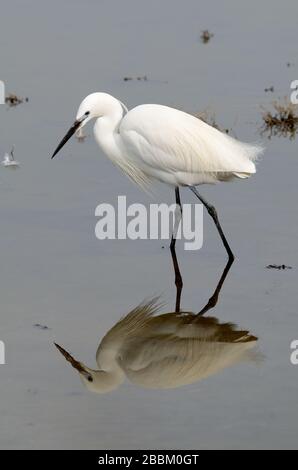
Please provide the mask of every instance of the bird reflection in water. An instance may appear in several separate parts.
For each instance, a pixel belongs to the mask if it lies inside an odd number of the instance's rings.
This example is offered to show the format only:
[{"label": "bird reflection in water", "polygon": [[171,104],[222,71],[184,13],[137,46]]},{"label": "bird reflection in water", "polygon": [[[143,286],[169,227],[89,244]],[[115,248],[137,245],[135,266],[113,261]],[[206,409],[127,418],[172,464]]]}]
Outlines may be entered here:
[{"label": "bird reflection in water", "polygon": [[174,246],[171,251],[175,273],[176,295],[176,305],[175,312],[165,313],[160,313],[163,307],[158,298],[144,301],[132,310],[112,327],[100,342],[96,355],[98,370],[93,370],[77,360],[63,348],[57,344],[55,345],[65,358],[78,372],[82,381],[88,390],[98,393],[105,393],[117,388],[126,378],[131,382],[141,387],[153,389],[166,389],[175,388],[201,380],[237,363],[245,361],[258,361],[259,354],[255,348],[257,338],[245,330],[241,330],[231,323],[220,323],[216,317],[202,316],[216,305],[222,287],[233,262],[228,262],[212,295],[207,303],[198,313],[186,312],[180,309],[180,305],[182,286],[182,280]]}]

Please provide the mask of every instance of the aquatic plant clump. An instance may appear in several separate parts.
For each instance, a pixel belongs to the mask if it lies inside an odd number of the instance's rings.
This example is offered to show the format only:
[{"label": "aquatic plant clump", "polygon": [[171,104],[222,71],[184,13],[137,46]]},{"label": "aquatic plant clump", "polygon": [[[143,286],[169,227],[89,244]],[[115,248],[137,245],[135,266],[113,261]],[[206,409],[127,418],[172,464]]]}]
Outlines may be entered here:
[{"label": "aquatic plant clump", "polygon": [[290,139],[294,139],[298,130],[298,106],[292,103],[286,99],[283,101],[276,101],[272,103],[273,110],[263,110],[262,119],[263,117],[263,125],[261,129],[261,134],[267,134],[269,140],[272,136],[285,137],[289,137]]},{"label": "aquatic plant clump", "polygon": [[15,94],[10,93],[10,94],[6,96],[5,101],[5,103],[9,105],[10,107],[14,107],[24,102],[28,102],[29,100],[27,97],[25,98],[20,97]]},{"label": "aquatic plant clump", "polygon": [[213,33],[212,33],[208,30],[203,30],[201,34],[201,39],[202,43],[207,44],[214,35]]}]

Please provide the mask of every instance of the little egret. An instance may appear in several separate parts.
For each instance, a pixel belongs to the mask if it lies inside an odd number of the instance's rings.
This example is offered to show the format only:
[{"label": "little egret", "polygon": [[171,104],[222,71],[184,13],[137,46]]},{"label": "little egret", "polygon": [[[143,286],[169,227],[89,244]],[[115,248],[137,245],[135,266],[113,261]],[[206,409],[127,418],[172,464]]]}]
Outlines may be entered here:
[{"label": "little egret", "polygon": [[[84,385],[91,391],[98,393],[108,392],[118,387],[126,377],[133,383],[146,388],[174,388],[193,383],[216,373],[225,368],[242,361],[251,360],[258,362],[263,356],[253,348],[257,342],[257,337],[231,323],[222,323],[215,317],[202,317],[217,305],[221,290],[233,262],[229,259],[207,304],[197,313],[186,312],[180,308],[182,286],[176,289],[176,307],[175,312],[165,313],[159,313],[161,306],[157,298],[141,303],[112,327],[100,342],[96,354],[97,370],[92,369],[77,360],[62,347],[55,343],[56,347],[70,364],[77,370]],[[175,255],[177,266],[180,275],[178,261]]]},{"label": "little egret", "polygon": [[5,152],[4,158],[2,162],[2,165],[6,167],[16,168],[19,166],[19,162],[17,162],[14,158],[14,145],[11,150],[10,154],[6,153]]},{"label": "little egret", "polygon": [[258,339],[245,330],[238,330],[236,326],[230,323],[221,323],[214,317],[204,317],[187,312],[175,313],[166,313],[157,315],[160,305],[154,299],[139,305],[112,327],[100,342],[96,355],[97,369],[92,369],[76,359],[60,345],[54,344],[65,358],[79,373],[80,378],[88,390],[98,393],[105,393],[117,388],[126,378],[131,382],[144,388],[159,389],[166,389],[179,387],[197,382],[239,362],[253,360],[258,361],[258,353],[253,349]]},{"label": "little egret", "polygon": [[[181,208],[179,186],[186,186],[196,195],[213,219],[230,259],[235,258],[221,227],[215,208],[202,197],[195,187],[201,184],[211,184],[220,181],[229,181],[235,178],[245,179],[256,172],[255,161],[262,151],[260,146],[240,142],[209,125],[196,117],[176,109],[161,105],[151,104],[140,105],[129,111],[119,100],[106,93],[95,92],[89,95],[83,100],[79,107],[75,122],[61,141],[53,154],[52,158],[56,155],[72,135],[92,119],[96,119],[94,130],[95,137],[102,151],[136,183],[144,189],[155,179],[175,187],[176,203]],[[175,237],[172,237],[171,247],[175,245]]]}]

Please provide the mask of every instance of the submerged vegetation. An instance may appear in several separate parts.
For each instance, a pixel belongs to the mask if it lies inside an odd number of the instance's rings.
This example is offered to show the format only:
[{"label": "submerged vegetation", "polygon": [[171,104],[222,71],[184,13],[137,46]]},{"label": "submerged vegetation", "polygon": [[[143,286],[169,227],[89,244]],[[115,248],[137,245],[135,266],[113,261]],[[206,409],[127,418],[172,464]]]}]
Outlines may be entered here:
[{"label": "submerged vegetation", "polygon": [[274,264],[270,264],[265,267],[268,269],[275,269],[279,270],[292,269],[292,267],[290,266],[284,265],[286,264],[278,265]]},{"label": "submerged vegetation", "polygon": [[276,101],[272,103],[272,110],[263,109],[262,117],[263,119],[263,125],[261,129],[261,135],[267,135],[269,139],[273,136],[285,137],[289,137],[290,139],[294,139],[298,130],[298,106],[293,104],[286,99],[283,101]]},{"label": "submerged vegetation", "polygon": [[148,79],[146,75],[142,76],[139,76],[135,77],[129,76],[125,76],[123,79],[123,81],[130,81],[134,80],[141,81],[147,81]]},{"label": "submerged vegetation", "polygon": [[5,103],[9,105],[9,107],[14,107],[24,102],[28,102],[30,100],[26,97],[27,98],[22,98],[18,96],[15,94],[10,93],[10,94],[6,96],[5,101]]},{"label": "submerged vegetation", "polygon": [[203,30],[201,34],[201,41],[205,44],[209,42],[210,40],[214,35],[213,33],[209,32],[209,30]]}]

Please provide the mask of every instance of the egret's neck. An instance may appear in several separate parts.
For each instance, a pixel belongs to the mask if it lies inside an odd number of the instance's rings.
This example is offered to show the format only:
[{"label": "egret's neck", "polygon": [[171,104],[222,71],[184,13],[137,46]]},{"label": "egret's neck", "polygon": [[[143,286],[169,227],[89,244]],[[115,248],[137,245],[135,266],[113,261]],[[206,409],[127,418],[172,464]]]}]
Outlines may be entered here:
[{"label": "egret's neck", "polygon": [[101,393],[105,393],[113,390],[119,387],[119,386],[124,380],[124,372],[120,369],[111,370],[107,371],[101,370],[93,371],[92,375],[93,377],[93,384],[87,385],[90,390],[96,392]]},{"label": "egret's neck", "polygon": [[119,125],[123,117],[124,112],[122,107],[119,101],[113,98],[106,111],[103,115],[96,120],[94,127],[94,132],[95,138],[99,145],[107,156],[114,161],[121,159],[121,154],[119,146],[119,138],[118,131]]},{"label": "egret's neck", "polygon": [[110,391],[116,388],[124,381],[125,375],[117,360],[118,356],[119,345],[118,341],[113,342],[108,342],[98,349],[97,353],[96,358],[98,364],[99,370],[95,371],[92,371],[92,375],[95,381],[89,386],[89,384],[87,385],[90,390],[97,392],[102,393]]}]

